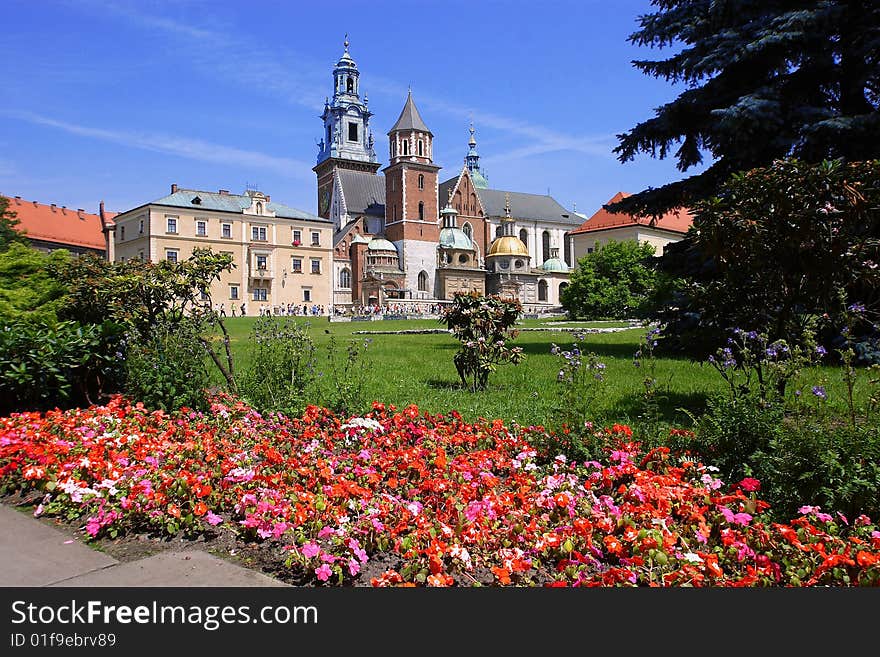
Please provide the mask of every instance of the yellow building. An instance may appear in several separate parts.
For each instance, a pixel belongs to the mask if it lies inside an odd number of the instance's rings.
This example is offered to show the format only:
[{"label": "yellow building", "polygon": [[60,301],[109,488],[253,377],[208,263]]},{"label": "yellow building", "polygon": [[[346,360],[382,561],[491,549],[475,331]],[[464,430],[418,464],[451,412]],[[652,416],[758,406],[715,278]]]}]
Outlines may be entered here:
[{"label": "yellow building", "polygon": [[269,195],[251,189],[240,195],[221,190],[214,192],[184,189],[172,184],[170,195],[119,214],[115,218],[115,234],[111,240],[109,259],[119,261],[138,258],[155,262],[161,260],[184,260],[192,254],[194,248],[210,248],[216,252],[232,254],[235,267],[212,286],[211,298],[216,308],[239,314],[244,306],[247,315],[297,308],[312,314],[313,307],[324,315],[331,311],[333,224],[330,220],[272,201]]}]

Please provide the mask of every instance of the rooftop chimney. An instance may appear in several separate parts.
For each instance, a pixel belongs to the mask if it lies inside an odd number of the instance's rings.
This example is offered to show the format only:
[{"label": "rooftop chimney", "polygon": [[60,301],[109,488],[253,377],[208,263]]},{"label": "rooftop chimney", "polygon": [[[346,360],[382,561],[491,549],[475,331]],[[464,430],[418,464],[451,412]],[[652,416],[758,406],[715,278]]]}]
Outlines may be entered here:
[{"label": "rooftop chimney", "polygon": [[77,209],[77,213],[80,219],[84,219],[84,210],[80,208],[81,209]]},{"label": "rooftop chimney", "polygon": [[219,192],[219,194],[224,195],[229,195],[229,190],[220,189]]},{"label": "rooftop chimney", "polygon": [[102,220],[104,220],[105,214],[104,206],[104,202],[102,199],[99,204],[99,216],[100,216]]},{"label": "rooftop chimney", "polygon": [[38,203],[35,199],[33,202],[32,200],[33,205],[35,206],[33,207],[38,207],[39,204]]},{"label": "rooftop chimney", "polygon": [[64,205],[62,205],[62,213],[66,215],[66,206]]},{"label": "rooftop chimney", "polygon": [[[56,212],[57,208],[56,204],[52,203],[51,206],[51,210],[52,212]],[[36,205],[36,202],[35,203]]]},{"label": "rooftop chimney", "polygon": [[178,185],[176,184],[172,184],[171,187],[171,193],[173,194],[177,192],[178,190]]}]

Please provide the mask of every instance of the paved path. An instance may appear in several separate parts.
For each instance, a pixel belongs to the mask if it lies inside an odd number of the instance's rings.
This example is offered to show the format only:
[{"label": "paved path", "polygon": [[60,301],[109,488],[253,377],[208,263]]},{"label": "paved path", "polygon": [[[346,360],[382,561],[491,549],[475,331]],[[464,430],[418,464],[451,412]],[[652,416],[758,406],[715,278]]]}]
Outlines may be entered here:
[{"label": "paved path", "polygon": [[288,585],[258,572],[241,567],[202,551],[165,552],[132,562],[122,563],[43,523],[29,515],[6,505],[0,505],[0,586],[7,587],[19,586],[32,587],[57,586],[96,587],[212,587],[216,586],[239,587],[275,587]]}]

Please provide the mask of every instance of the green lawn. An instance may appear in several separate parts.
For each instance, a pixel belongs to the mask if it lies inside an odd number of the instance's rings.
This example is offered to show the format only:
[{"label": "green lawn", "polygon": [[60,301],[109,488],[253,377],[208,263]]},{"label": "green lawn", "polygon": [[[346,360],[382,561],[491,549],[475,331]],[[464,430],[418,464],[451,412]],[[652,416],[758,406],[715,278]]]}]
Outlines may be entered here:
[{"label": "green lawn", "polygon": [[[412,403],[431,413],[446,413],[455,409],[467,419],[498,418],[522,424],[550,424],[551,412],[560,391],[556,379],[561,360],[549,352],[553,342],[566,349],[575,338],[565,328],[596,326],[627,326],[619,322],[570,322],[529,319],[521,322],[520,327],[547,327],[554,331],[522,331],[514,343],[523,348],[527,358],[518,365],[502,365],[490,377],[488,390],[475,394],[461,388],[452,359],[458,347],[457,341],[448,334],[392,335],[388,334],[356,335],[355,331],[393,331],[425,328],[440,329],[444,326],[434,320],[401,320],[331,323],[325,318],[310,319],[296,318],[297,323],[309,324],[311,335],[320,349],[325,347],[333,335],[341,345],[352,339],[371,339],[366,355],[369,364],[368,393],[371,399],[402,406]],[[636,328],[616,333],[587,335],[581,346],[582,351],[596,353],[607,366],[604,396],[597,413],[597,420],[633,422],[641,412],[641,392],[646,369],[634,367],[632,358],[646,329]],[[676,426],[690,426],[691,422],[682,408],[698,414],[704,409],[707,396],[724,390],[725,383],[713,368],[683,359],[661,358],[656,360],[656,374],[661,394],[661,412],[665,421]],[[257,318],[229,318],[225,321],[231,335],[238,369],[245,367],[248,360],[248,337]],[[838,368],[824,367],[805,373],[805,381],[826,386],[830,405],[842,404],[845,392]]]}]

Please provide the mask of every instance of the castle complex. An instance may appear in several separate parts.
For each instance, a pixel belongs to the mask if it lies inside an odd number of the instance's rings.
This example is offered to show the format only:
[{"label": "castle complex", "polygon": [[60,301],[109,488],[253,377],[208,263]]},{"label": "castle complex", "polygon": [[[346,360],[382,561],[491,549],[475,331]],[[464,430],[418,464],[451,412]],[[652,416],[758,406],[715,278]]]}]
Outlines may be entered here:
[{"label": "castle complex", "polygon": [[567,233],[581,225],[582,217],[565,209],[551,197],[490,188],[486,174],[481,171],[473,125],[463,167],[456,175],[443,181],[433,158],[435,136],[424,122],[410,91],[399,116],[388,132],[388,165],[382,169],[377,157],[366,92],[361,98],[359,71],[346,38],[344,52],[333,70],[333,96],[324,100],[323,127],[316,167],[319,216],[333,222],[333,305],[338,308],[449,300],[458,292],[478,292],[516,298],[526,307],[536,311],[558,306],[560,291],[567,283],[572,262]]}]

